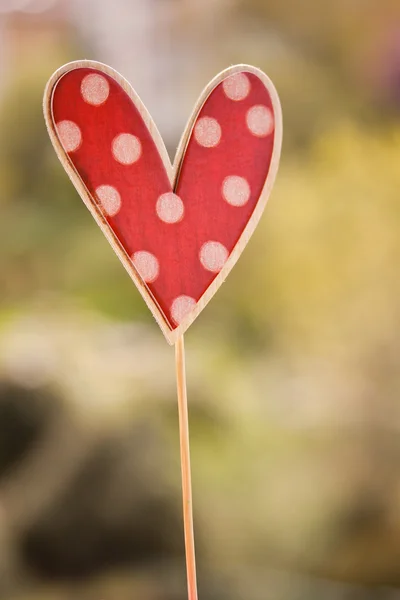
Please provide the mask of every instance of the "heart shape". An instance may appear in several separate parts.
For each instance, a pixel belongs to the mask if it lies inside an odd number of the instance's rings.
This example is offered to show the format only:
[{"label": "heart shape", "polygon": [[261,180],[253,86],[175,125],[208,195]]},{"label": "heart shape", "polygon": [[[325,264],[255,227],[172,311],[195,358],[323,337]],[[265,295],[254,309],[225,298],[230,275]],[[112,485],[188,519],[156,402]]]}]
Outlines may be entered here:
[{"label": "heart shape", "polygon": [[221,285],[244,249],[260,218],[273,185],[278,168],[282,136],[282,117],[278,95],[269,78],[257,68],[240,64],[225,70],[212,80],[201,95],[183,135],[172,167],[160,134],[140,99],[127,81],[111,67],[92,61],[77,61],[66,65],[54,73],[47,85],[44,98],[44,114],[50,137],[60,160],[82,198],[138,288],[169,342],[173,344],[187,329]]}]

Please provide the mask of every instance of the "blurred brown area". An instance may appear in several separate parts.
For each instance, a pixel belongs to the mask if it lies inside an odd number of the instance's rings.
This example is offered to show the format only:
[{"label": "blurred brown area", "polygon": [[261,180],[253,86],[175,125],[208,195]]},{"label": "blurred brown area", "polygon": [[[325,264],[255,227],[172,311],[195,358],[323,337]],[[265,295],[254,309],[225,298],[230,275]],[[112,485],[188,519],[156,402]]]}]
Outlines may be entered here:
[{"label": "blurred brown area", "polygon": [[180,490],[180,475],[173,353],[69,182],[52,149],[42,120],[41,101],[46,81],[57,67],[70,60],[90,58],[111,64],[131,81],[156,120],[172,156],[198,93],[217,71],[236,62],[256,64],[272,77],[281,96],[284,118],[284,148],[277,183],[262,222],[228,281],[188,332],[186,343],[191,425],[193,476],[200,598],[204,600],[321,600],[393,600],[400,597],[400,282],[400,6],[397,0],[339,0],[335,2],[259,0],[0,0],[0,533],[0,600],[180,600],[186,597]]}]

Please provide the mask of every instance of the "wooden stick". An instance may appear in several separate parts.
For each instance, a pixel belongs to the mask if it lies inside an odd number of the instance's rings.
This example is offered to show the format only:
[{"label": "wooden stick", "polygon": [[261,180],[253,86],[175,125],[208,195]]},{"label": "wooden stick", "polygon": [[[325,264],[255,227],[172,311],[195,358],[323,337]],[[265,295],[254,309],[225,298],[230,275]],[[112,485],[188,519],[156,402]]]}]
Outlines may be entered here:
[{"label": "wooden stick", "polygon": [[193,521],[192,498],[191,473],[190,460],[189,433],[188,413],[186,383],[184,343],[183,334],[176,341],[175,348],[176,368],[178,401],[180,440],[180,446],[182,481],[184,532],[186,558],[188,593],[188,600],[197,600],[198,596],[197,591],[194,534]]}]

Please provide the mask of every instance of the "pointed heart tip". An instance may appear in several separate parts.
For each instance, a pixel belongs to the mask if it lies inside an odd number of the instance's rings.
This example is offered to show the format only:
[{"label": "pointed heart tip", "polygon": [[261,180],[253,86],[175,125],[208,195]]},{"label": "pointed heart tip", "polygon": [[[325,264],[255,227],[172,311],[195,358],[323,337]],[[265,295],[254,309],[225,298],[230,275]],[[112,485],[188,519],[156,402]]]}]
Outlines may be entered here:
[{"label": "pointed heart tip", "polygon": [[44,114],[51,141],[60,160],[77,190],[139,290],[170,344],[186,331],[226,279],[258,224],[274,182],[278,168],[282,137],[282,117],[278,95],[271,81],[262,71],[249,65],[236,65],[221,72],[208,84],[197,103],[182,137],[172,167],[160,134],[138,95],[121,75],[106,65],[92,61],[76,61],[59,68],[47,83],[44,98]]}]

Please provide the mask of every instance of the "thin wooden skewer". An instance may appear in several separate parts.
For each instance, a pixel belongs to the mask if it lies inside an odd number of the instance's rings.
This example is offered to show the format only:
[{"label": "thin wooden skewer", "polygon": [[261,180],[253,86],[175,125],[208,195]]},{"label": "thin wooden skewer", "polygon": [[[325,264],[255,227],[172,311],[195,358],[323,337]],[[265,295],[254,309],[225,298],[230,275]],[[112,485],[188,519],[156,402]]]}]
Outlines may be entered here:
[{"label": "thin wooden skewer", "polygon": [[177,340],[175,346],[176,371],[177,383],[180,438],[180,446],[182,481],[184,530],[187,575],[188,591],[188,600],[197,600],[198,596],[197,591],[196,571],[194,537],[192,499],[191,473],[190,460],[189,433],[188,413],[186,383],[184,341],[182,334]]}]

